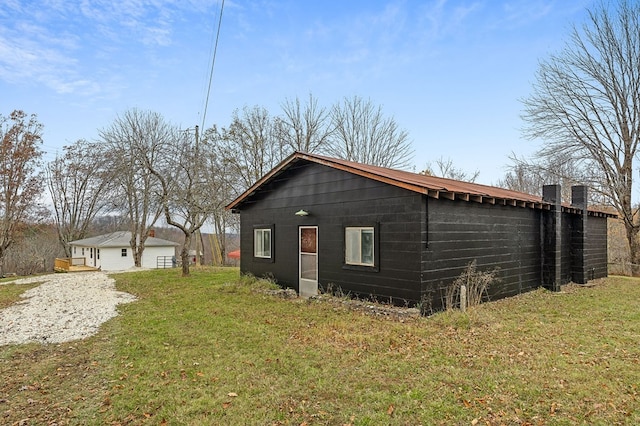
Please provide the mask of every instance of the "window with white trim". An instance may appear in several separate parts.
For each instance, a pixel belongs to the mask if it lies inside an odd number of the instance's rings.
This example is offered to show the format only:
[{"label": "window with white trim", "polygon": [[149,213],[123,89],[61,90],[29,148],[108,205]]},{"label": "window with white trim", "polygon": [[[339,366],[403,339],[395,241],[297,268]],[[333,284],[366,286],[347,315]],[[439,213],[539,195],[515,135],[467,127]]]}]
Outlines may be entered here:
[{"label": "window with white trim", "polygon": [[345,227],[345,264],[352,265],[375,266],[374,239],[375,232],[374,227]]},{"label": "window with white trim", "polygon": [[121,251],[121,257],[127,257],[127,248],[122,248]]},{"label": "window with white trim", "polygon": [[254,231],[254,257],[263,258],[271,258],[272,254],[272,228],[255,228]]}]

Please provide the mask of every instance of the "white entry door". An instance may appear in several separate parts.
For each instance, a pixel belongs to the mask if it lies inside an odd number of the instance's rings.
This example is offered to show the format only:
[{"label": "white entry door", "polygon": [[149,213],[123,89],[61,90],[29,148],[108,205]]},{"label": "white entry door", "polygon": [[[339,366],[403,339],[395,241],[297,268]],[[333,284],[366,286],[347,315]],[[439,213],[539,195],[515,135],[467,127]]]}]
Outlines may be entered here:
[{"label": "white entry door", "polygon": [[299,229],[299,295],[302,297],[310,297],[318,294],[318,260],[317,255],[318,241],[317,236],[318,230],[317,226],[301,226]]}]

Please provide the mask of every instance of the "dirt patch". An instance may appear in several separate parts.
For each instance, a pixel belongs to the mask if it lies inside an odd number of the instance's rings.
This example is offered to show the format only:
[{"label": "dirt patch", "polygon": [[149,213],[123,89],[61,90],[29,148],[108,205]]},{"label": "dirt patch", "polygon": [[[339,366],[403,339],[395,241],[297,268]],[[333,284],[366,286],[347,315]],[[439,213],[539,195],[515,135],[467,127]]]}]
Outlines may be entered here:
[{"label": "dirt patch", "polygon": [[336,309],[342,309],[360,312],[366,315],[378,317],[382,317],[403,322],[421,317],[419,309],[407,307],[401,307],[389,304],[376,303],[371,301],[342,297],[333,296],[328,294],[320,294],[307,299],[299,298],[295,290],[288,288],[286,289],[266,290],[265,293],[275,297],[300,301],[306,301],[310,303],[324,303],[332,305]]},{"label": "dirt patch", "polygon": [[420,312],[418,308],[402,307],[389,304],[377,303],[365,300],[347,298],[343,297],[342,298],[324,294],[310,298],[310,300],[330,304],[335,307],[360,312],[364,314],[379,317],[383,317],[403,322],[409,319],[413,319],[420,318]]}]

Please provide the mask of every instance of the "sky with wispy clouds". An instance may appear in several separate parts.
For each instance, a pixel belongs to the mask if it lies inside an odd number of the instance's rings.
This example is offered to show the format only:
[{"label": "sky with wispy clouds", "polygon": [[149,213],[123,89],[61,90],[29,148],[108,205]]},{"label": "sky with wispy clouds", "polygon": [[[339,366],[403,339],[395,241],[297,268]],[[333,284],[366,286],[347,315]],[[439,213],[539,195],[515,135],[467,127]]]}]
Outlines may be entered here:
[{"label": "sky with wispy clouds", "polygon": [[539,61],[561,50],[572,26],[583,23],[592,0],[225,0],[210,96],[204,116],[213,42],[220,18],[221,0],[3,0],[0,4],[0,114],[7,115],[16,108],[37,115],[44,128],[45,159],[53,159],[61,147],[82,138],[92,140],[120,114],[131,108],[158,111],[169,121],[185,128],[198,124],[227,126],[235,109],[259,104],[277,116],[284,100],[313,94],[324,107],[354,95],[370,99],[409,133],[415,153],[413,163],[417,171],[440,158],[452,159],[456,166],[470,172],[480,170],[480,183],[494,184],[504,175],[510,153],[525,155],[535,150],[535,143],[521,139],[521,99],[529,95]]}]

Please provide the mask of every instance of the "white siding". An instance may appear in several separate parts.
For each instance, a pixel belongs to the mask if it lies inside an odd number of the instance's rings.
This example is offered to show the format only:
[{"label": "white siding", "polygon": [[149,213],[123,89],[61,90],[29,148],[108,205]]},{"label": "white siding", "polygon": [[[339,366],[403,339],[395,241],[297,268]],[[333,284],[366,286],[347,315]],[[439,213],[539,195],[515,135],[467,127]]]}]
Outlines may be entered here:
[{"label": "white siding", "polygon": [[[72,246],[75,250],[72,249],[72,257],[77,259],[82,258],[86,258],[86,265],[100,268],[104,271],[126,270],[134,267],[132,251],[130,247],[100,247],[100,259],[95,258],[98,248],[93,247],[93,258],[91,254],[92,247],[82,246]],[[175,246],[151,246],[144,249],[141,267],[153,269],[157,267],[157,260],[158,256],[168,256],[170,257],[175,255]],[[122,249],[127,249],[127,257],[122,257]]]},{"label": "white siding", "polygon": [[168,247],[164,246],[158,246],[160,247],[153,246],[155,247],[145,247],[142,258],[142,267],[154,269],[157,267],[157,256],[168,256],[170,257],[175,255],[175,247],[173,246]]},{"label": "white siding", "polygon": [[[111,270],[124,270],[132,268],[134,265],[132,253],[130,247],[102,247],[100,250],[100,261],[102,270],[108,271]],[[123,248],[127,248],[127,257],[122,257],[121,254]]]},{"label": "white siding", "polygon": [[[86,262],[85,264],[89,266],[93,266],[93,260],[90,256],[90,247],[84,246],[73,246],[72,253],[72,259],[79,259],[83,258],[87,261]],[[79,263],[76,261],[74,261],[74,264]],[[75,253],[74,251],[75,248]]]}]

